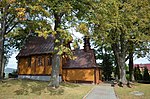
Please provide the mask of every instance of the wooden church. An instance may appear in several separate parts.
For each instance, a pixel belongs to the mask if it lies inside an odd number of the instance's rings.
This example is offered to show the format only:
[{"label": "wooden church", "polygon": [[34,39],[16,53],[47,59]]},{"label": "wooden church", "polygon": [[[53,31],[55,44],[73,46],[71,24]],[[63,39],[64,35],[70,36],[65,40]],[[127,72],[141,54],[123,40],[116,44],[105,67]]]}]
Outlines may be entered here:
[{"label": "wooden church", "polygon": [[[49,81],[50,79],[52,68],[52,55],[54,44],[54,40],[52,36],[48,36],[46,40],[44,37],[39,37],[35,36],[33,37],[29,37],[23,48],[20,51],[16,58],[17,58],[18,62],[18,78],[23,78],[39,80]],[[84,49],[78,49],[72,50],[73,54],[76,58],[75,60],[61,58],[60,65],[60,83],[61,81],[76,82],[88,82],[97,84],[100,82],[101,82],[102,77],[101,76],[101,71],[99,67],[96,63],[96,61],[94,51],[90,46],[89,38],[84,37]]]}]

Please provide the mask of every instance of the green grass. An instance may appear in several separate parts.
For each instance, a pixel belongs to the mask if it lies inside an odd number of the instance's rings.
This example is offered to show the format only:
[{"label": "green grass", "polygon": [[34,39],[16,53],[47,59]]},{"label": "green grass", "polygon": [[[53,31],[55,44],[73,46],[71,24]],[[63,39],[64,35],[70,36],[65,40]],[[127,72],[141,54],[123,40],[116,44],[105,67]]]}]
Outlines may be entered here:
[{"label": "green grass", "polygon": [[85,85],[81,84],[65,83],[61,83],[59,88],[55,89],[50,88],[48,85],[49,82],[35,81],[29,80],[25,80],[17,79],[15,80],[11,79],[13,80],[0,81],[0,99],[61,99],[82,99],[88,92],[90,90],[95,86],[93,85]]},{"label": "green grass", "polygon": [[[146,84],[136,83],[135,84],[132,88],[126,87],[122,87],[124,88],[116,86],[115,88],[114,88],[116,93],[119,98],[120,99],[150,99],[150,84]],[[145,94],[141,96],[137,96],[130,93],[135,91],[138,91],[143,93]]]}]

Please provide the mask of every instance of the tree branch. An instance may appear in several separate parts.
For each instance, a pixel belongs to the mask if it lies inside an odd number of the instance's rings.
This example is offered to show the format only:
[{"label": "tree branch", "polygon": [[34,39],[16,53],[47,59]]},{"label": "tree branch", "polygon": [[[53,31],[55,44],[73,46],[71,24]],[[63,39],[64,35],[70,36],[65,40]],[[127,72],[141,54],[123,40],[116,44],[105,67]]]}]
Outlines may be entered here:
[{"label": "tree branch", "polygon": [[11,25],[9,24],[13,24],[12,23],[15,18],[15,16],[14,16],[11,18],[10,19],[8,22],[7,20],[6,29],[9,29],[7,28]]},{"label": "tree branch", "polygon": [[8,34],[18,23],[17,21],[7,32],[6,30],[6,34]]},{"label": "tree branch", "polygon": [[125,62],[129,59],[129,55],[128,55],[125,60]]}]

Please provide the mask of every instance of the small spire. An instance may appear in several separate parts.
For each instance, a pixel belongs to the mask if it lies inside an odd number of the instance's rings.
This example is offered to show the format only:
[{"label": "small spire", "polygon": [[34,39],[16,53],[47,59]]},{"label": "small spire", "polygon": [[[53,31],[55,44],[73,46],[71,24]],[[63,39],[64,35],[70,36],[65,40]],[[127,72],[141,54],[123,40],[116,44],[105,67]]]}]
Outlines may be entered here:
[{"label": "small spire", "polygon": [[87,36],[85,36],[83,40],[84,40],[84,50],[87,51],[91,49],[90,42],[90,38]]}]

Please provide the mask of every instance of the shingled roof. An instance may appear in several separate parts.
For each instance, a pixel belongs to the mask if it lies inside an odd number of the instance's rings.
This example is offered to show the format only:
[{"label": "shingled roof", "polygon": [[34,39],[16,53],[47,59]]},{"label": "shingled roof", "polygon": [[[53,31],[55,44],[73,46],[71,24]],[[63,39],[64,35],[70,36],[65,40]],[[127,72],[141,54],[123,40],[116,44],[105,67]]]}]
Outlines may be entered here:
[{"label": "shingled roof", "polygon": [[52,36],[48,36],[46,40],[44,37],[39,37],[35,36],[33,37],[29,37],[27,42],[26,43],[20,51],[18,55],[16,56],[18,57],[27,56],[41,54],[45,54],[49,53],[53,51],[54,43],[53,42],[54,38]]},{"label": "shingled roof", "polygon": [[[47,54],[53,52],[54,42],[53,43],[54,39],[52,36],[48,36],[46,40],[44,37],[39,37],[35,36],[33,37],[29,37],[28,40],[17,56],[18,57],[28,56],[33,55]],[[63,68],[69,68],[67,69],[72,68],[93,68],[97,67],[94,51],[93,49],[90,49],[90,44],[83,44],[85,45],[84,47],[86,48],[82,49],[79,49],[73,50],[73,53],[76,58],[77,59],[73,60],[68,59],[66,63],[63,66]],[[87,47],[88,45],[89,47],[89,48]],[[89,49],[86,49],[87,48]]]},{"label": "shingled roof", "polygon": [[67,64],[64,64],[63,68],[67,69],[68,67],[68,69],[71,68],[71,69],[74,68],[93,68],[98,67],[96,64],[95,56],[94,52],[95,51],[91,49],[87,51],[80,49],[76,49],[78,50],[73,51],[73,53],[76,58],[75,60],[69,60],[65,63]]}]

